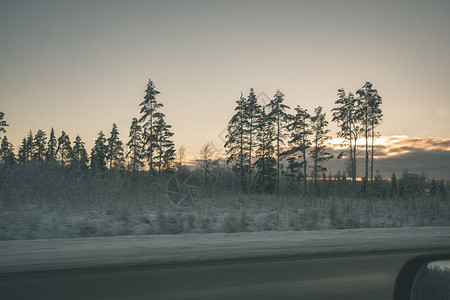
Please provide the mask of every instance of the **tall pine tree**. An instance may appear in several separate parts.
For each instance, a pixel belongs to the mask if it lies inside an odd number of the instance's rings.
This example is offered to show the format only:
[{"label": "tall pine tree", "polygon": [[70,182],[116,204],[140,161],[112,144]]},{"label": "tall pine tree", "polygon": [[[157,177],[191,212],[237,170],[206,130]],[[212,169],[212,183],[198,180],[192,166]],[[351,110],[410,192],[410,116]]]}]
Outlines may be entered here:
[{"label": "tall pine tree", "polygon": [[33,135],[31,130],[30,130],[27,137],[22,139],[22,143],[18,151],[18,159],[19,163],[24,164],[30,161],[31,161],[32,157],[33,143]]},{"label": "tall pine tree", "polygon": [[142,129],[138,122],[137,118],[133,118],[131,126],[129,135],[130,139],[127,144],[128,150],[127,155],[126,153],[126,158],[130,160],[129,165],[132,171],[137,171],[141,169],[144,165],[143,160],[143,156],[144,148],[143,142]]},{"label": "tall pine tree", "polygon": [[54,129],[52,127],[51,131],[47,146],[46,155],[46,161],[56,161],[57,149],[57,141],[55,135]]},{"label": "tall pine tree", "polygon": [[375,127],[380,124],[382,119],[382,115],[380,107],[382,103],[381,97],[378,95],[378,91],[374,89],[372,83],[366,82],[364,86],[357,91],[359,106],[360,109],[359,112],[362,128],[365,140],[365,165],[364,188],[365,195],[366,197],[368,192],[369,166],[369,139],[372,139],[371,164],[372,165],[370,177],[373,178],[373,148],[375,136]]},{"label": "tall pine tree", "polygon": [[120,142],[118,129],[116,124],[114,122],[110,135],[108,139],[107,150],[107,161],[110,169],[123,169],[125,164],[123,144],[121,140]]},{"label": "tall pine tree", "polygon": [[0,160],[1,164],[6,165],[11,165],[15,163],[16,159],[14,153],[14,148],[12,144],[8,140],[6,136],[4,136],[1,143],[0,148]]},{"label": "tall pine tree", "polygon": [[149,79],[145,93],[144,101],[140,103],[141,109],[141,117],[139,122],[143,123],[144,137],[144,141],[146,146],[145,153],[150,169],[150,174],[154,174],[154,161],[156,138],[154,130],[155,114],[163,105],[157,101],[156,96],[161,93],[155,89],[153,82]]},{"label": "tall pine tree", "polygon": [[165,120],[165,116],[163,113],[157,112],[154,116],[155,123],[154,124],[155,161],[155,165],[158,169],[158,174],[161,174],[162,169],[168,171],[171,167],[171,163],[175,160],[175,151],[174,144],[171,138],[174,134],[170,131],[171,125],[168,125]]},{"label": "tall pine tree", "polygon": [[261,110],[255,123],[256,132],[255,139],[255,152],[256,160],[254,164],[256,171],[256,179],[255,186],[257,191],[274,193],[276,186],[276,160],[274,156],[275,151],[274,144],[276,140],[276,134],[274,125],[274,118],[266,113],[266,107]]},{"label": "tall pine tree", "polygon": [[91,169],[97,169],[103,171],[106,169],[107,165],[107,151],[106,140],[104,135],[102,131],[100,131],[98,137],[95,142],[94,146],[91,151],[90,166]]},{"label": "tall pine tree", "polygon": [[73,165],[81,169],[87,169],[88,167],[89,160],[86,149],[85,148],[85,143],[84,143],[79,135],[77,135],[74,142],[73,151]]},{"label": "tall pine tree", "polygon": [[43,162],[45,160],[46,148],[46,136],[45,132],[39,129],[34,137],[32,148],[32,155],[33,159],[39,162]]},{"label": "tall pine tree", "polygon": [[245,115],[247,128],[245,130],[245,134],[247,135],[248,147],[248,185],[251,186],[252,184],[252,164],[254,141],[254,137],[256,129],[256,124],[258,117],[261,112],[261,106],[257,102],[257,97],[252,87],[248,96],[245,102]]},{"label": "tall pine tree", "polygon": [[4,113],[0,111],[0,133],[6,133],[6,131],[5,127],[9,126],[5,120],[3,120],[4,118],[5,113],[4,115]]},{"label": "tall pine tree", "polygon": [[317,193],[317,179],[321,172],[327,172],[327,168],[323,166],[325,162],[334,157],[330,153],[326,152],[326,141],[331,137],[328,136],[329,130],[327,129],[328,123],[325,118],[326,118],[326,114],[322,112],[322,107],[320,106],[315,109],[315,113],[311,118],[312,142],[313,149],[311,150],[310,155],[313,161],[313,172],[314,186]]},{"label": "tall pine tree", "polygon": [[347,147],[347,149],[343,151],[338,155],[338,159],[342,157],[347,153],[349,153],[350,168],[349,172],[354,183],[356,180],[356,172],[357,168],[356,164],[357,150],[357,141],[361,133],[360,120],[361,115],[359,111],[358,101],[351,92],[347,94],[344,89],[338,89],[338,99],[335,101],[336,107],[332,109],[333,113],[333,117],[332,121],[337,122],[340,128],[340,130],[337,135],[344,140],[342,146]]},{"label": "tall pine tree", "polygon": [[[290,141],[289,139],[290,148],[287,154],[294,155],[290,159],[290,163],[291,169],[299,167],[303,171],[297,176],[303,180],[304,190],[306,193],[307,183],[307,157],[306,152],[309,147],[311,147],[311,142],[309,138],[312,133],[310,126],[310,115],[305,108],[304,110],[299,106],[293,109],[295,110],[296,114],[291,117],[291,122],[286,126],[290,133]],[[300,158],[302,162],[296,162],[296,158]]]},{"label": "tall pine tree", "polygon": [[276,192],[279,193],[280,171],[281,150],[280,145],[284,143],[284,139],[286,135],[286,125],[289,120],[289,116],[286,111],[290,107],[284,104],[283,105],[285,95],[279,90],[277,90],[274,96],[274,99],[270,101],[269,105],[270,109],[270,117],[274,119],[275,124],[276,140],[276,149],[277,173],[277,177]]},{"label": "tall pine tree", "polygon": [[64,132],[66,131],[62,131],[61,135],[58,139],[58,142],[57,155],[62,166],[67,166],[71,164],[72,162],[73,156],[73,152],[69,136]]},{"label": "tall pine tree", "polygon": [[248,167],[247,160],[248,158],[246,145],[247,145],[245,130],[247,126],[246,109],[246,100],[241,93],[240,98],[236,102],[235,114],[232,117],[228,124],[225,147],[228,156],[227,160],[227,164],[234,162],[233,171],[240,176],[240,188],[242,191],[246,190],[246,186],[245,175],[248,171]]}]

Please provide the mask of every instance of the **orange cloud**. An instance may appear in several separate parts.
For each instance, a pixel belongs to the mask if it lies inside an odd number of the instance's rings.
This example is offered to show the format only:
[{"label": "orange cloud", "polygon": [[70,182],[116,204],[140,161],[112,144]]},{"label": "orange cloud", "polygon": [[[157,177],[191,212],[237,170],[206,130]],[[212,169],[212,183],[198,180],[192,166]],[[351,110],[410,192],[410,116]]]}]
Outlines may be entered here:
[{"label": "orange cloud", "polygon": [[[375,156],[377,159],[406,154],[418,151],[450,151],[450,139],[429,137],[425,138],[411,138],[407,136],[392,136],[388,137],[382,137],[375,139],[374,146]],[[335,150],[341,150],[347,148],[341,144],[343,144],[343,139],[333,139],[328,143],[331,148]],[[357,141],[357,145],[363,150],[366,141],[362,138]],[[369,140],[369,145],[371,144],[371,140]]]}]

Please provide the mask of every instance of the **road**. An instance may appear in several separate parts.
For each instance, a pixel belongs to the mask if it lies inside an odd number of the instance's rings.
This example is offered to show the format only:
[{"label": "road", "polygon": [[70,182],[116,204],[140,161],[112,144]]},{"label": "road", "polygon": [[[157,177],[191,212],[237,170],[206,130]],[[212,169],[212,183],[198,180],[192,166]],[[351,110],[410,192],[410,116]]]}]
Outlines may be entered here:
[{"label": "road", "polygon": [[329,257],[301,257],[261,259],[161,265],[50,271],[44,272],[28,272],[0,275],[0,298],[5,299],[318,299],[390,299],[396,275],[402,264],[409,258],[420,252],[396,251],[367,254],[345,255]]}]

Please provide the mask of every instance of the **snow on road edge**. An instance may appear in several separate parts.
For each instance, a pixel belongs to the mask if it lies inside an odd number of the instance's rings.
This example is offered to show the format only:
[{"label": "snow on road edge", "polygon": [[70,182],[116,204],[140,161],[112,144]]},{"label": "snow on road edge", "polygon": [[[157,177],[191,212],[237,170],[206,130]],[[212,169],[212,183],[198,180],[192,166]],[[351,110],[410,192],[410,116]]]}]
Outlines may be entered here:
[{"label": "snow on road edge", "polygon": [[441,248],[450,249],[450,227],[416,227],[414,228],[389,228],[305,231],[225,233],[169,235],[132,236],[35,240],[0,241],[0,273],[96,267],[123,265],[160,264],[217,260],[272,257],[277,256],[341,254],[399,250],[422,250]]}]

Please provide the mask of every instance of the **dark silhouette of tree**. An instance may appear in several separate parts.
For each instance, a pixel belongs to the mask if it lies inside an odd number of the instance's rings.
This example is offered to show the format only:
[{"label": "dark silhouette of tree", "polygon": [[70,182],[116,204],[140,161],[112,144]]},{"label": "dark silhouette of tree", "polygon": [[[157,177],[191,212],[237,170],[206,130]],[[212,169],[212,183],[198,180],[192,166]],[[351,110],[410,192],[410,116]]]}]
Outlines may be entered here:
[{"label": "dark silhouette of tree", "polygon": [[359,109],[360,114],[359,114],[362,124],[362,128],[365,140],[365,166],[364,189],[365,196],[367,196],[368,185],[367,183],[369,176],[369,139],[372,138],[371,165],[371,179],[373,179],[373,147],[375,135],[375,127],[381,123],[382,117],[380,106],[382,102],[381,98],[378,94],[377,90],[373,88],[371,82],[366,82],[366,84],[360,89],[357,92],[360,110]]},{"label": "dark silhouette of tree", "polygon": [[383,115],[380,107],[382,103],[382,98],[378,95],[377,91],[374,96],[371,99],[370,103],[369,118],[371,133],[371,153],[370,157],[371,165],[371,180],[373,180],[374,160],[374,144],[375,138],[379,135],[376,131],[375,133],[375,129],[380,123],[381,125]]},{"label": "dark silhouette of tree", "polygon": [[255,124],[259,113],[260,115],[261,108],[257,101],[257,97],[252,87],[248,96],[244,104],[245,112],[244,112],[246,120],[245,124],[248,126],[245,130],[245,135],[247,135],[248,145],[248,185],[251,186],[252,184],[252,162],[253,152],[252,154],[254,140],[255,128]]},{"label": "dark silhouette of tree", "polygon": [[332,121],[337,122],[340,128],[337,136],[344,139],[343,147],[344,146],[348,147],[338,155],[338,159],[342,157],[347,153],[349,153],[350,167],[350,175],[353,181],[356,182],[356,173],[357,141],[361,132],[361,128],[359,126],[361,116],[357,100],[351,92],[347,95],[344,89],[338,89],[338,100],[335,101],[336,107],[332,109],[333,113],[333,117]]},{"label": "dark silhouette of tree", "polygon": [[143,123],[145,150],[145,156],[147,159],[150,169],[150,174],[154,174],[154,152],[157,138],[154,131],[155,115],[159,109],[164,105],[156,101],[156,96],[161,93],[155,89],[153,82],[149,79],[145,93],[144,101],[140,103],[141,109],[141,117],[138,122]]},{"label": "dark silhouette of tree", "polygon": [[158,112],[154,114],[154,140],[154,149],[156,161],[155,162],[155,166],[158,167],[158,174],[160,175],[162,170],[169,170],[171,165],[175,158],[175,150],[173,141],[171,139],[174,134],[170,131],[171,125],[168,125],[165,120],[165,114]]},{"label": "dark silhouette of tree", "polygon": [[1,164],[6,165],[11,165],[15,164],[16,160],[16,158],[14,154],[14,148],[12,144],[8,140],[6,136],[4,136],[1,143],[0,148],[0,160]]},{"label": "dark silhouette of tree", "polygon": [[58,144],[57,155],[62,166],[67,166],[71,164],[72,162],[73,156],[73,152],[70,140],[68,135],[67,135],[63,130],[61,135],[58,139]]},{"label": "dark silhouette of tree", "polygon": [[46,136],[45,132],[39,129],[34,137],[32,148],[32,155],[33,159],[39,162],[43,162],[45,160],[46,148]]},{"label": "dark silhouette of tree", "polygon": [[18,151],[18,159],[19,163],[24,164],[28,162],[32,159],[33,138],[32,131],[30,130],[27,137],[22,139],[22,143]]},{"label": "dark silhouette of tree", "polygon": [[211,143],[209,142],[208,142],[201,148],[200,153],[200,161],[199,159],[201,169],[202,169],[204,177],[204,183],[208,185],[208,174],[212,175],[211,170],[212,168],[214,163],[213,159],[214,151]]},{"label": "dark silhouette of tree", "polygon": [[274,119],[275,130],[276,136],[276,155],[277,167],[276,172],[277,176],[276,187],[276,192],[279,193],[280,171],[280,161],[281,157],[280,144],[284,144],[284,139],[286,135],[286,126],[289,119],[289,115],[285,112],[290,107],[284,104],[283,105],[285,95],[279,90],[277,90],[274,96],[274,99],[270,101],[269,105],[270,109],[269,116]]},{"label": "dark silhouette of tree", "polygon": [[326,147],[325,143],[330,137],[328,136],[329,130],[327,129],[328,123],[325,118],[326,118],[326,114],[322,112],[322,107],[320,106],[315,109],[315,115],[311,116],[312,143],[313,148],[309,155],[312,157],[313,163],[313,172],[314,186],[317,193],[317,179],[320,174],[327,171],[327,168],[323,166],[325,162],[334,157],[330,153],[326,152]]},{"label": "dark silhouette of tree", "polygon": [[107,163],[106,159],[107,155],[107,151],[106,140],[104,135],[102,131],[100,131],[98,137],[95,142],[94,146],[91,151],[90,168],[93,169],[97,169],[102,171],[106,169]]},{"label": "dark silhouette of tree", "polygon": [[107,154],[106,158],[109,165],[109,169],[123,169],[125,164],[124,155],[123,142],[119,138],[119,134],[118,129],[116,124],[114,123],[111,131],[110,136],[107,141]]},{"label": "dark silhouette of tree", "polygon": [[185,152],[185,147],[182,145],[178,150],[177,152],[175,166],[175,170],[177,173],[181,173],[183,171]]},{"label": "dark silhouette of tree", "polygon": [[266,114],[266,108],[263,108],[258,115],[255,126],[256,130],[255,143],[255,150],[256,160],[254,164],[256,171],[256,190],[262,192],[274,192],[276,185],[276,160],[274,157],[274,143],[276,139],[276,135],[274,125],[274,119],[270,115]]},{"label": "dark silhouette of tree", "polygon": [[84,143],[79,135],[77,135],[74,142],[73,151],[73,165],[81,169],[87,169],[88,167],[89,161],[87,152],[85,148],[85,143]]},{"label": "dark silhouette of tree", "polygon": [[235,114],[232,117],[228,124],[227,131],[225,147],[228,156],[227,160],[227,164],[234,162],[235,163],[232,168],[235,173],[240,175],[240,187],[242,191],[246,190],[246,186],[244,177],[247,171],[248,173],[247,157],[246,140],[245,129],[247,125],[246,123],[247,121],[245,112],[246,100],[241,93],[240,98],[236,102]]},{"label": "dark silhouette of tree", "polygon": [[5,120],[2,119],[4,119],[4,115],[6,115],[2,112],[0,112],[0,133],[6,133],[6,131],[5,127],[9,126]]},{"label": "dark silhouette of tree", "polygon": [[143,160],[142,162],[144,150],[142,131],[142,129],[138,122],[137,118],[133,118],[131,126],[129,135],[130,139],[127,144],[128,150],[126,157],[132,161],[130,163],[132,171],[137,171],[141,169],[144,165]]},{"label": "dark silhouette of tree", "polygon": [[[312,133],[310,126],[310,116],[306,109],[303,109],[299,106],[293,109],[295,110],[296,114],[291,117],[291,122],[286,126],[290,133],[290,138],[289,142],[290,148],[286,154],[292,156],[288,158],[288,167],[291,173],[299,175],[293,177],[297,180],[303,179],[304,190],[306,193],[307,181],[307,159],[306,150],[311,146],[311,142],[309,138]],[[303,169],[302,172],[298,173],[297,169]],[[301,162],[296,161],[297,158],[301,158]]]},{"label": "dark silhouette of tree", "polygon": [[57,141],[55,135],[54,129],[52,127],[51,131],[47,146],[46,155],[46,161],[56,161],[57,149]]}]

